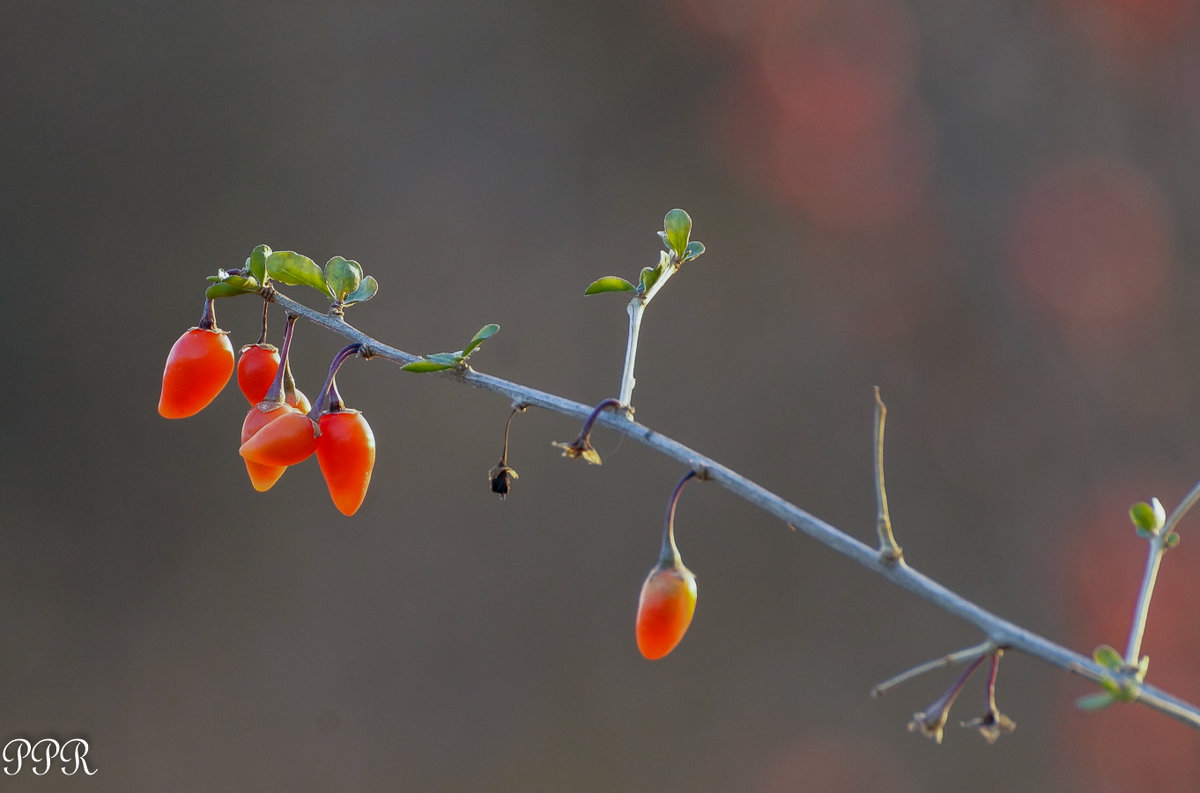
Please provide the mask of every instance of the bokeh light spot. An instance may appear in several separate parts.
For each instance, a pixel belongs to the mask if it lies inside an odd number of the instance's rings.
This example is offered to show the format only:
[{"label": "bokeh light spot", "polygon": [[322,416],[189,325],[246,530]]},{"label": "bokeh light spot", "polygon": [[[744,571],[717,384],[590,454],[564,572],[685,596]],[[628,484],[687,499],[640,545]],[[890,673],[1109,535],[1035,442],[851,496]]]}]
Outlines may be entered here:
[{"label": "bokeh light spot", "polygon": [[1128,326],[1136,323],[1140,315],[1150,311],[1172,267],[1171,228],[1165,203],[1157,188],[1141,172],[1124,165],[1099,160],[1062,164],[1035,175],[1021,197],[1011,229],[1009,262],[1022,295],[1053,319],[1085,329],[1100,326]]}]

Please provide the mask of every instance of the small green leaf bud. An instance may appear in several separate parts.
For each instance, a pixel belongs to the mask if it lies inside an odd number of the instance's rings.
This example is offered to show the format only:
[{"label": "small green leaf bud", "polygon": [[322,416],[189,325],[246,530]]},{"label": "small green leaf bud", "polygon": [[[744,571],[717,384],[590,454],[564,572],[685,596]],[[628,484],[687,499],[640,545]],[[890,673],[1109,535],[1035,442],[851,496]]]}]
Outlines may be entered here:
[{"label": "small green leaf bud", "polygon": [[1099,664],[1113,671],[1118,671],[1122,669],[1124,661],[1120,654],[1112,647],[1108,645],[1101,645],[1094,650],[1093,655],[1094,660]]},{"label": "small green leaf bud", "polygon": [[1154,498],[1151,503],[1139,502],[1131,506],[1130,511],[1131,520],[1137,529],[1151,534],[1156,532],[1164,525],[1166,518],[1165,510],[1158,499]]},{"label": "small green leaf bud", "polygon": [[678,260],[684,260],[690,236],[692,222],[688,213],[681,209],[674,209],[667,213],[664,219],[664,230],[666,241],[671,250],[675,253]]},{"label": "small green leaf bud", "polygon": [[362,269],[358,262],[346,259],[340,256],[335,256],[328,261],[324,268],[324,278],[335,301],[341,303],[346,296],[355,292],[361,284],[363,277]]}]

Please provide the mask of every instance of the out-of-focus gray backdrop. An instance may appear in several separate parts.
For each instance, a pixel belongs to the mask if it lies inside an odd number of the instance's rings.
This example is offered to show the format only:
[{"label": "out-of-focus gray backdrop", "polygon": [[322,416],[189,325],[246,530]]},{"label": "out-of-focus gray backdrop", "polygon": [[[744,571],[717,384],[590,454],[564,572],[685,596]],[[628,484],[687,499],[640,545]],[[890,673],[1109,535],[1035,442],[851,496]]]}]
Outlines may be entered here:
[{"label": "out-of-focus gray backdrop", "polygon": [[[0,462],[0,737],[87,737],[95,777],[7,777],[3,789],[129,791],[648,791],[1189,790],[1200,770],[1200,738],[1162,717],[1127,707],[1087,716],[1070,705],[1089,686],[1019,655],[1001,664],[998,704],[1020,727],[993,747],[954,725],[940,748],[903,728],[950,680],[933,674],[874,702],[869,687],[905,667],[979,641],[980,635],[712,486],[692,485],[678,507],[677,540],[700,585],[695,623],[677,652],[654,664],[639,657],[631,633],[639,584],[656,559],[661,514],[681,467],[600,431],[601,468],[561,460],[549,442],[574,437],[576,422],[534,411],[515,420],[510,461],[522,476],[505,504],[487,490],[509,406],[499,397],[377,362],[350,361],[338,382],[374,425],[379,456],[366,506],[351,520],[333,510],[315,463],[296,467],[267,495],[251,491],[235,447],[246,403],[232,386],[197,418],[167,422],[154,412],[163,360],[173,340],[199,317],[205,275],[240,264],[255,244],[360,260],[382,288],[349,318],[366,332],[414,353],[456,348],[486,321],[503,328],[477,355],[477,368],[589,403],[615,394],[625,340],[623,299],[581,294],[590,280],[655,263],[662,214],[684,206],[709,250],[654,301],[643,329],[635,402],[640,420],[711,455],[868,542],[872,536],[871,386],[889,401],[887,474],[893,519],[911,564],[982,605],[1086,653],[1102,642],[1122,646],[1144,555],[1124,511],[1152,495],[1173,506],[1200,472],[1199,279],[1200,12],[1190,0],[971,2],[956,0],[665,0],[611,3],[414,1],[327,3],[14,2],[0,11],[3,452]],[[1200,700],[1200,554],[1191,524],[1167,561],[1146,641],[1152,682]],[[341,339],[301,322],[293,361],[301,386],[312,394]],[[259,302],[249,297],[219,302],[218,319],[239,346],[256,338]],[[982,678],[971,682],[951,722],[981,713]]]}]

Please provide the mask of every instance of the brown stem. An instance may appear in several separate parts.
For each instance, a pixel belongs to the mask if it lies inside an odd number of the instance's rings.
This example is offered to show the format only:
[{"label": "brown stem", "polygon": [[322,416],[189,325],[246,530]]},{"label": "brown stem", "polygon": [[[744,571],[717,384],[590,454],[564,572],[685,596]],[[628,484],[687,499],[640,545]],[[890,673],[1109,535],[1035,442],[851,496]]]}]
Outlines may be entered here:
[{"label": "brown stem", "polygon": [[677,566],[681,564],[680,554],[675,542],[673,525],[676,508],[683,488],[691,479],[698,476],[697,470],[692,469],[677,484],[670,499],[664,520],[662,543],[660,555],[660,564],[666,566]]},{"label": "brown stem", "polygon": [[296,321],[299,315],[288,312],[285,328],[284,338],[280,352],[281,361],[275,377],[263,401],[266,402],[282,404],[284,400],[285,379],[290,378],[289,359],[290,350]]}]

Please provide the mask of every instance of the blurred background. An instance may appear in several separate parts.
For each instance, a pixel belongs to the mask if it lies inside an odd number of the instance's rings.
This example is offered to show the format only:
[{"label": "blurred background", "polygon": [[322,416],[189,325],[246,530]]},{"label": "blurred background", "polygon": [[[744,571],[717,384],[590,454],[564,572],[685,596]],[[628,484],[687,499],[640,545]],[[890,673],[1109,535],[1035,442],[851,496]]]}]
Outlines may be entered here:
[{"label": "blurred background", "polygon": [[[646,315],[634,399],[639,420],[714,457],[863,540],[872,541],[871,386],[879,385],[889,406],[887,472],[893,522],[911,564],[985,607],[1086,654],[1103,642],[1123,647],[1145,553],[1126,516],[1129,504],[1158,495],[1171,508],[1200,473],[1200,269],[1200,8],[1190,0],[655,0],[651,2],[13,2],[0,11],[2,181],[4,442],[0,471],[0,737],[87,737],[95,777],[8,778],[11,790],[797,791],[930,790],[1189,791],[1200,773],[1200,736],[1165,718],[1127,705],[1088,715],[1071,706],[1091,686],[1017,654],[1000,665],[998,706],[1020,726],[993,747],[954,725],[940,748],[903,729],[951,680],[933,673],[873,702],[870,686],[911,665],[978,642],[980,635],[714,487],[691,485],[678,507],[677,541],[700,586],[691,632],[667,660],[643,661],[632,639],[638,587],[657,557],[661,516],[681,466],[599,431],[600,469],[562,460],[549,442],[574,438],[577,422],[535,410],[514,420],[510,462],[522,475],[504,504],[486,486],[510,407],[503,399],[375,360],[342,367],[342,395],[372,421],[379,448],[371,493],[354,519],[334,510],[314,462],[296,467],[267,495],[252,492],[235,449],[246,404],[232,385],[198,417],[167,422],[154,411],[164,359],[176,336],[199,319],[206,275],[241,264],[254,245],[359,260],[382,288],[348,318],[373,336],[415,353],[457,349],[487,321],[503,328],[474,358],[476,368],[588,403],[616,394],[627,325],[621,296],[582,297],[589,281],[656,263],[663,213],[684,206],[709,252],[675,278]],[[1166,559],[1146,638],[1151,682],[1200,701],[1200,525]],[[301,322],[292,359],[301,387],[313,395],[341,338]],[[218,319],[238,347],[257,338],[260,302],[249,297],[218,302]],[[981,715],[983,676],[964,691],[951,722]]]}]

